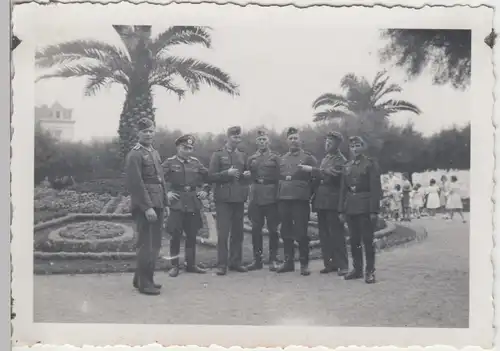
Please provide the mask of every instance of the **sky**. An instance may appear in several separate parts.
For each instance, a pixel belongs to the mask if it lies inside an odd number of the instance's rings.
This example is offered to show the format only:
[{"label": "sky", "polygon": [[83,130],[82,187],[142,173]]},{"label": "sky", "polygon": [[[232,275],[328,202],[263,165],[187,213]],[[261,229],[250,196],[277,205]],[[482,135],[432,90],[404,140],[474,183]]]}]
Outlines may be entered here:
[{"label": "sky", "polygon": [[[240,87],[240,96],[234,97],[218,91],[214,88],[204,87],[194,95],[189,94],[180,102],[176,96],[161,89],[154,89],[154,100],[157,125],[193,133],[208,132],[223,132],[228,126],[238,124],[245,128],[261,125],[281,130],[291,125],[302,125],[312,122],[313,115],[312,102],[323,93],[341,93],[340,80],[347,73],[355,73],[372,81],[378,70],[387,69],[393,82],[401,85],[405,91],[394,98],[405,99],[420,107],[422,114],[418,116],[403,112],[390,117],[395,124],[402,124],[411,120],[419,131],[428,135],[455,124],[460,126],[470,122],[470,92],[457,90],[448,85],[440,86],[433,85],[430,68],[415,80],[407,81],[404,70],[390,65],[381,66],[377,52],[385,44],[376,28],[350,28],[346,30],[333,26],[313,26],[301,27],[274,23],[271,28],[267,26],[248,25],[214,26],[212,32],[212,49],[195,46],[178,47],[171,53],[197,58],[215,65],[227,72]],[[35,86],[35,101],[37,105],[59,102],[65,107],[72,108],[75,121],[75,139],[82,140],[114,136],[117,132],[119,118],[125,94],[119,85],[100,91],[96,96],[84,97],[83,90],[85,79],[55,79],[38,82]],[[42,29],[36,34],[39,47],[75,39],[96,39],[118,46],[122,45],[118,36],[109,24],[101,23],[89,27],[71,26],[56,30],[52,28]],[[162,23],[153,24],[153,36],[168,26]]]}]

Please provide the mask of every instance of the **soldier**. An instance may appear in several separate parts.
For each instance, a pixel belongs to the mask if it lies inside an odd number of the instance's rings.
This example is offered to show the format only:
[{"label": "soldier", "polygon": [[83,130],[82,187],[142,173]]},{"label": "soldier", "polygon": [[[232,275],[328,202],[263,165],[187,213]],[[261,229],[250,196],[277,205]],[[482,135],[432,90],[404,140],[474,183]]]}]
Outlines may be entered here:
[{"label": "soldier", "polygon": [[325,150],[327,154],[323,159],[319,168],[315,168],[301,167],[312,172],[316,182],[316,187],[313,198],[313,211],[317,212],[318,216],[318,226],[324,266],[320,273],[328,273],[337,271],[339,276],[346,276],[348,269],[348,260],[346,244],[344,232],[344,224],[340,220],[338,209],[340,189],[340,184],[343,167],[347,161],[343,154],[340,152],[339,147],[343,140],[342,134],[334,131],[328,133],[325,142]]},{"label": "soldier", "polygon": [[171,236],[170,245],[170,252],[172,268],[169,272],[170,277],[176,277],[179,273],[179,261],[180,243],[183,231],[186,235],[185,250],[186,272],[203,274],[207,272],[195,264],[196,248],[196,237],[199,230],[202,226],[201,212],[202,208],[201,200],[206,199],[211,188],[206,182],[208,175],[208,171],[197,158],[192,156],[196,139],[190,135],[183,135],[174,141],[178,152],[175,156],[169,158],[162,164],[165,176],[167,197],[170,213],[167,219],[166,230]]},{"label": "soldier", "polygon": [[153,120],[146,118],[142,118],[137,122],[138,134],[138,142],[127,155],[125,168],[128,188],[131,196],[131,211],[136,223],[138,233],[137,252],[137,267],[132,285],[145,295],[156,295],[160,293],[161,285],[155,284],[153,278],[156,261],[158,257],[161,245],[164,210],[166,203],[165,183],[159,153],[151,146],[155,132],[155,126]]},{"label": "soldier", "polygon": [[341,182],[341,193],[339,201],[339,206],[342,221],[347,220],[350,236],[350,243],[354,269],[344,277],[347,280],[363,278],[363,255],[361,245],[362,241],[365,251],[366,266],[365,269],[365,283],[375,283],[375,261],[374,232],[380,206],[381,192],[381,186],[380,173],[377,162],[365,155],[366,145],[365,141],[359,136],[354,136],[349,139],[349,146],[352,158],[345,166]]},{"label": "soldier", "polygon": [[263,269],[262,257],[263,253],[263,242],[262,229],[265,221],[266,221],[269,234],[269,270],[276,271],[277,267],[279,238],[278,234],[279,216],[277,202],[277,191],[280,174],[280,156],[269,149],[269,138],[267,132],[263,130],[258,130],[256,140],[258,151],[248,159],[248,169],[250,170],[253,183],[250,190],[249,212],[252,225],[252,238],[254,261],[247,269],[252,270]]},{"label": "soldier", "polygon": [[[209,170],[209,178],[215,184],[214,195],[216,210],[216,218],[218,237],[217,249],[218,253],[218,268],[217,275],[226,275],[228,266],[230,270],[238,272],[247,272],[247,270],[242,264],[243,225],[244,215],[244,204],[248,196],[248,181],[245,179],[250,177],[250,173],[247,169],[246,163],[247,163],[246,155],[236,147],[241,143],[241,127],[235,126],[227,129],[227,141],[225,146],[213,153],[210,161]],[[229,256],[228,253],[228,239],[230,239]]]},{"label": "soldier", "polygon": [[280,273],[290,272],[295,270],[294,258],[295,254],[295,249],[294,242],[297,241],[299,246],[299,257],[301,269],[301,275],[307,276],[311,273],[308,268],[309,258],[309,248],[308,225],[310,217],[310,203],[312,192],[312,175],[307,171],[311,167],[316,167],[317,163],[315,157],[302,149],[299,133],[296,128],[290,127],[287,132],[287,142],[289,146],[289,151],[281,157],[280,168],[280,180],[278,193],[280,220],[281,218],[281,234],[284,244],[284,248],[285,262],[278,268],[277,272]]}]

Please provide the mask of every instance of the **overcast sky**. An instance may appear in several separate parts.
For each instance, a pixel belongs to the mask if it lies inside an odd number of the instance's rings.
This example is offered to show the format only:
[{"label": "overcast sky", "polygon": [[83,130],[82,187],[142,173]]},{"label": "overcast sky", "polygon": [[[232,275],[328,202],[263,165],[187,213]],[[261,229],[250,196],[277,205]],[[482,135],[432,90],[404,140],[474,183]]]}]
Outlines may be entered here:
[{"label": "overcast sky", "polygon": [[[384,44],[376,28],[364,28],[344,30],[334,26],[294,27],[275,23],[271,26],[236,26],[214,27],[212,32],[213,48],[187,47],[177,48],[174,53],[198,58],[218,66],[230,74],[240,86],[241,95],[235,98],[211,88],[204,88],[195,95],[187,95],[183,101],[159,88],[154,91],[157,125],[189,132],[221,132],[230,125],[239,124],[246,128],[262,124],[280,129],[293,125],[311,123],[313,112],[311,105],[313,100],[325,92],[340,93],[339,80],[348,72],[366,76],[371,81],[378,70],[384,68],[388,69],[393,82],[401,84],[405,91],[398,98],[409,100],[419,106],[424,113],[418,117],[404,112],[392,117],[395,123],[404,123],[410,119],[414,121],[416,128],[427,135],[454,124],[463,125],[470,120],[470,95],[468,91],[458,91],[449,86],[432,86],[430,70],[416,80],[407,82],[404,72],[398,68],[380,65],[377,52]],[[118,86],[103,90],[93,97],[83,97],[84,79],[58,79],[36,83],[35,88],[36,105],[50,104],[58,100],[64,107],[72,108],[76,122],[75,137],[82,140],[115,135],[125,94],[122,88]],[[110,25],[102,23],[84,27],[41,28],[37,34],[37,42],[42,46],[74,39],[97,39],[116,45],[121,45],[119,38]],[[154,34],[168,26],[157,20],[153,23]]]}]

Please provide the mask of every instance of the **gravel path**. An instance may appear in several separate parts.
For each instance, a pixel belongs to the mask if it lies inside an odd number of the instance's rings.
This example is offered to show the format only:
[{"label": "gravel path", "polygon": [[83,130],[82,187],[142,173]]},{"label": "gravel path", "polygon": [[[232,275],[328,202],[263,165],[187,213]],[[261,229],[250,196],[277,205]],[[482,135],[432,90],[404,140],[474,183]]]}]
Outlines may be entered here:
[{"label": "gravel path", "polygon": [[174,279],[162,272],[156,274],[157,281],[164,284],[162,295],[154,297],[140,295],[131,286],[132,274],[34,276],[35,294],[35,322],[121,323],[282,325],[374,326],[385,327],[468,327],[468,280],[469,226],[456,219],[452,222],[439,219],[422,219],[414,222],[427,227],[429,237],[422,242],[380,253],[377,257],[377,284],[368,285],[361,281],[345,281],[335,275],[324,276],[317,273],[322,267],[320,259],[311,263],[312,276],[302,277],[296,272],[283,275],[277,275],[266,270],[244,274],[232,273],[225,277],[219,277],[211,273],[201,276],[182,274]]}]

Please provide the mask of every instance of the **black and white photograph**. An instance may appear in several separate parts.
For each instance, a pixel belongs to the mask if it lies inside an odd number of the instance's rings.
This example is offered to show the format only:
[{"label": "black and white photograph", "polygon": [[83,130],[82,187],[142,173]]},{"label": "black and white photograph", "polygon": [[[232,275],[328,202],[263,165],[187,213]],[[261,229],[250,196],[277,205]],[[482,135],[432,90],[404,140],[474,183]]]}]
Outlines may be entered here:
[{"label": "black and white photograph", "polygon": [[416,345],[489,346],[493,340],[492,268],[494,131],[493,120],[492,8],[482,7],[428,7],[416,9],[373,7],[270,7],[205,4],[133,5],[124,3],[104,6],[87,4],[15,5],[13,32],[20,42],[13,52],[13,120],[12,159],[14,339],[16,343],[86,344],[99,345],[160,343],[164,345],[283,346]]}]

